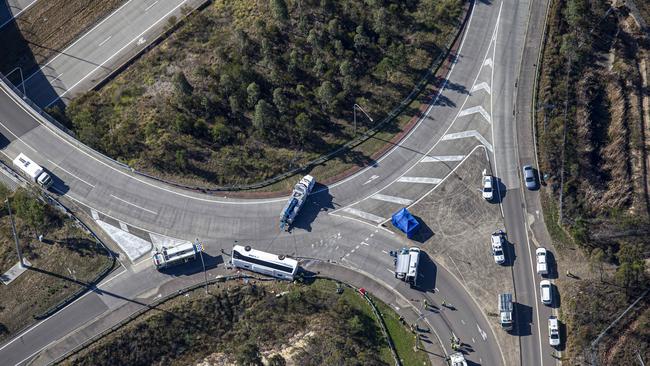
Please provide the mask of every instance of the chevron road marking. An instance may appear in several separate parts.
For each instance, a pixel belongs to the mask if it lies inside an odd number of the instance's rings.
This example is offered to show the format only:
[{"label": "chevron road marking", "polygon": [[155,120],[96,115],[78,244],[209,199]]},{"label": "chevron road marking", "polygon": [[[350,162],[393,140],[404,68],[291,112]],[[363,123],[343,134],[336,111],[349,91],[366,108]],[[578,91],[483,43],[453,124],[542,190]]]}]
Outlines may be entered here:
[{"label": "chevron road marking", "polygon": [[342,209],[342,211],[362,218],[377,223],[381,223],[381,222],[385,221],[385,218],[369,213],[354,208],[348,207]]},{"label": "chevron road marking", "polygon": [[466,131],[448,134],[443,136],[441,140],[452,140],[464,138],[473,137],[480,141],[490,152],[493,152],[493,148],[491,144],[479,133],[475,130]]},{"label": "chevron road marking", "polygon": [[421,162],[427,163],[428,162],[450,162],[461,161],[466,156],[462,155],[452,155],[448,156],[427,156],[422,159]]},{"label": "chevron road marking", "polygon": [[493,68],[493,63],[492,58],[488,58],[484,61],[483,66],[491,66],[489,67]]},{"label": "chevron road marking", "polygon": [[422,177],[407,177],[403,176],[398,179],[397,182],[410,183],[432,184],[439,184],[442,180],[438,178]]},{"label": "chevron road marking", "polygon": [[410,205],[413,201],[409,199],[398,197],[380,194],[376,194],[370,197],[373,199],[389,202],[398,204],[403,205]]},{"label": "chevron road marking", "polygon": [[475,114],[476,113],[480,113],[487,122],[491,124],[491,117],[483,107],[479,105],[479,106],[470,107],[470,108],[461,111],[458,115],[458,117]]},{"label": "chevron road marking", "polygon": [[470,93],[472,93],[479,90],[484,90],[489,94],[491,95],[491,89],[487,82],[482,82],[478,84],[476,84],[471,88]]}]

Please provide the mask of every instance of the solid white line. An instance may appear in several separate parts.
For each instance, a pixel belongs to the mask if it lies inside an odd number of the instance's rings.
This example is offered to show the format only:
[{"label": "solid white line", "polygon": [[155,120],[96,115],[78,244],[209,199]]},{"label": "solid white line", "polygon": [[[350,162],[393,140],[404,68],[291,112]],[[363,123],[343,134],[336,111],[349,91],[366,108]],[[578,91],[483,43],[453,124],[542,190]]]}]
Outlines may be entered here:
[{"label": "solid white line", "polygon": [[142,207],[127,201],[112,194],[110,194],[110,196],[125,203],[133,206],[140,209],[151,213],[155,215],[157,215],[157,213],[148,209]]},{"label": "solid white line", "polygon": [[45,67],[46,67],[55,60],[62,55],[67,53],[67,51],[79,42],[109,19],[113,16],[119,11],[126,6],[133,0],[129,0],[121,6],[105,18],[83,35],[50,60],[44,65],[39,68],[39,70],[33,73],[24,80],[21,84],[25,83],[29,80],[34,76],[42,72]]},{"label": "solid white line", "polygon": [[157,25],[175,11],[186,3],[189,0],[183,0],[183,1],[159,19],[130,41],[125,45],[88,73],[78,81],[71,86],[59,96],[50,102],[46,107],[46,108],[58,100],[63,97],[72,89],[82,82],[91,75],[98,70],[120,53],[147,32]]},{"label": "solid white line", "polygon": [[448,156],[427,156],[423,159],[421,161],[422,163],[433,162],[451,162],[460,161],[464,159],[465,155],[452,155]]},{"label": "solid white line", "polygon": [[[25,145],[27,147],[33,151],[37,153],[37,150],[33,148],[25,142],[8,128],[1,122],[0,121],[0,126],[1,126],[6,130],[19,141]],[[6,154],[5,154],[5,155],[9,156]],[[10,159],[13,160],[13,158]]]},{"label": "solid white line", "polygon": [[111,36],[109,36],[103,41],[98,44],[99,47],[100,45],[100,47],[106,43],[106,42],[112,38],[112,34]]},{"label": "solid white line", "polygon": [[370,197],[371,198],[377,200],[394,203],[402,205],[410,205],[412,202],[412,200],[404,198],[386,195],[380,194],[376,194]]},{"label": "solid white line", "polygon": [[37,2],[39,1],[37,0],[35,0],[30,3],[24,8],[14,15],[15,14],[10,14],[10,19],[9,19],[2,24],[0,25],[0,29],[1,29],[6,25],[10,23],[15,20],[17,21],[18,16],[19,16],[24,12],[30,8],[31,6]]},{"label": "solid white line", "polygon": [[470,115],[477,113],[480,113],[483,118],[489,123],[492,124],[491,119],[489,115],[485,109],[481,106],[480,105],[478,106],[470,107],[470,108],[462,110],[458,115],[459,117],[463,116]]},{"label": "solid white line", "polygon": [[96,186],[88,182],[74,174],[63,168],[59,165],[52,161],[52,160],[49,159],[47,160],[57,168],[61,170],[75,178],[80,181],[93,188]]},{"label": "solid white line", "polygon": [[380,223],[386,220],[385,219],[385,218],[369,213],[350,207],[347,207],[342,209],[342,211],[362,218],[376,223]]},{"label": "solid white line", "polygon": [[157,0],[145,8],[144,12],[145,10],[145,12],[149,10],[155,5],[158,3],[158,0]]},{"label": "solid white line", "polygon": [[445,141],[466,138],[473,137],[480,141],[490,152],[493,152],[493,147],[480,133],[475,130],[468,130],[470,131],[465,131],[454,133],[447,134],[443,136],[441,140]]},{"label": "solid white line", "polygon": [[397,182],[409,183],[430,184],[438,184],[443,180],[439,178],[421,177],[407,177],[403,176],[398,179]]}]

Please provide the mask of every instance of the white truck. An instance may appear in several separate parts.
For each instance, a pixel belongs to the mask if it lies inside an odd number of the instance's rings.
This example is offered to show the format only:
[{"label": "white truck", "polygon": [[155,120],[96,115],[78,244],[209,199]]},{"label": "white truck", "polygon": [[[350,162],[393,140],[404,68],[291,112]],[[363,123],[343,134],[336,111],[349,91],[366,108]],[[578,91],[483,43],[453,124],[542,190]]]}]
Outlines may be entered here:
[{"label": "white truck", "polygon": [[449,355],[447,359],[448,365],[451,366],[466,366],[468,365],[463,353],[459,352],[455,352],[455,353]]},{"label": "white truck", "polygon": [[14,166],[18,169],[28,178],[32,181],[47,189],[52,185],[53,181],[49,174],[43,170],[44,169],[21,152],[13,161]]},{"label": "white truck", "polygon": [[405,279],[413,288],[417,287],[418,272],[418,268],[420,255],[420,249],[416,247],[409,248],[409,268]]},{"label": "white truck", "polygon": [[498,295],[499,316],[499,320],[500,324],[504,330],[509,331],[513,329],[513,310],[512,293],[503,293]]},{"label": "white truck", "polygon": [[316,181],[314,177],[310,175],[305,175],[294,187],[292,194],[284,208],[280,220],[280,228],[283,229],[288,230],[293,222],[314,186]]},{"label": "white truck", "polygon": [[202,246],[190,242],[185,243],[169,247],[164,246],[154,251],[152,257],[152,261],[157,269],[161,269],[180,264],[186,263],[195,259],[198,253],[202,250]]},{"label": "white truck", "polygon": [[538,274],[543,275],[547,275],[548,273],[547,252],[545,248],[539,248],[537,249],[536,250],[536,270]]}]

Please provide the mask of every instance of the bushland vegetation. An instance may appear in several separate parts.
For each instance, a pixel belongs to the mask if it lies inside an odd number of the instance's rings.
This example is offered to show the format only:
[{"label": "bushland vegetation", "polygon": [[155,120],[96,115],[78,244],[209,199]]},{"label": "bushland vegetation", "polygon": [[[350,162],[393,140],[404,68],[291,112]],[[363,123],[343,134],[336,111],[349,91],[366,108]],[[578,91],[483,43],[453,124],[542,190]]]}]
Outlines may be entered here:
[{"label": "bushland vegetation", "polygon": [[[209,7],[193,14],[166,40],[129,67],[124,73],[97,91],[92,91],[73,100],[63,114],[59,111],[52,112],[71,127],[83,142],[140,170],[182,182],[221,185],[256,182],[271,177],[335,149],[353,137],[353,104],[358,103],[377,122],[409,93],[453,35],[465,2],[461,0],[358,1],[354,0],[269,0],[263,1],[215,0]],[[359,112],[357,133],[367,129],[371,123]]]},{"label": "bushland vegetation", "polygon": [[[649,284],[644,260],[650,256],[650,229],[649,168],[648,149],[650,145],[648,110],[648,38],[630,15],[627,8],[616,3],[591,0],[554,0],[551,5],[539,85],[536,123],[541,171],[547,176],[548,187],[541,192],[546,196],[545,213],[550,226],[560,230],[550,230],[568,246],[578,245],[594,263],[606,263],[613,266],[613,272],[600,277],[600,283],[578,289],[582,293],[568,312],[570,342],[569,356],[576,356],[619,312]],[[598,297],[607,303],[609,311],[597,310],[608,315],[599,320],[592,309]],[[621,352],[632,352],[633,348],[622,345]]]},{"label": "bushland vegetation", "polygon": [[[23,257],[29,261],[30,265],[29,269],[8,285],[1,284],[0,309],[0,340],[7,338],[34,321],[33,317],[40,315],[83,287],[111,264],[108,252],[87,233],[77,226],[75,222],[53,207],[38,199],[36,193],[23,189],[12,192],[4,185],[0,183],[0,274],[4,273],[18,262],[9,214],[4,199],[9,198]],[[43,235],[43,241],[38,240],[39,235]]]},{"label": "bushland vegetation", "polygon": [[332,291],[323,291],[323,287],[270,283],[259,283],[251,286],[235,285],[206,296],[202,289],[166,302],[108,336],[67,362],[76,365],[148,365],[155,364],[178,365],[195,364],[201,360],[220,359],[220,364],[261,365],[263,360],[272,365],[283,365],[288,362],[299,365],[386,365],[388,360],[379,358],[386,343],[377,324],[370,314],[355,305],[350,296],[358,297],[358,294],[339,295]]}]

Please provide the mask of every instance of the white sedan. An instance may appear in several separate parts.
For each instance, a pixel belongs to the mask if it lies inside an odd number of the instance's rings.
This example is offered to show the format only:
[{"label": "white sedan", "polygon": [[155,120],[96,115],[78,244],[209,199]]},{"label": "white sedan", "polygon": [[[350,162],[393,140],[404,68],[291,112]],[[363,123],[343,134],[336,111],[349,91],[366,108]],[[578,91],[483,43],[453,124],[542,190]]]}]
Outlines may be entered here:
[{"label": "white sedan", "polygon": [[484,175],[483,178],[483,185],[482,194],[483,198],[487,201],[492,201],[494,197],[494,177],[490,175]]},{"label": "white sedan", "polygon": [[550,316],[548,321],[549,339],[549,344],[554,347],[556,347],[560,345],[561,339],[560,340],[559,323],[557,317],[553,316]]}]

